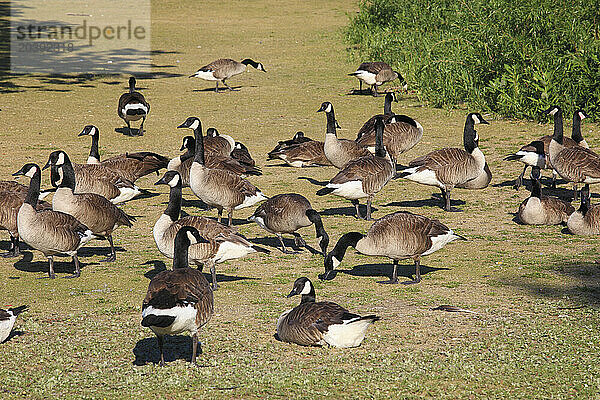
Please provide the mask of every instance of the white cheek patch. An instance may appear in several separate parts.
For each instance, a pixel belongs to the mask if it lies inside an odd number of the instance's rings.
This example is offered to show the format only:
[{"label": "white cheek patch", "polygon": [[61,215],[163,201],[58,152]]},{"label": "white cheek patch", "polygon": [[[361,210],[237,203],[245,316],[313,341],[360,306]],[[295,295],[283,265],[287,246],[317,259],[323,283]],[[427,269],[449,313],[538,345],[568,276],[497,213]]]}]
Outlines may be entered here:
[{"label": "white cheek patch", "polygon": [[199,121],[197,120],[195,120],[190,126],[189,128],[194,130],[198,128],[199,124]]},{"label": "white cheek patch", "polygon": [[472,117],[474,124],[479,124],[480,122],[479,118],[475,115],[472,115]]},{"label": "white cheek patch", "polygon": [[553,108],[549,113],[550,115],[554,115],[558,112],[558,108]]},{"label": "white cheek patch", "polygon": [[90,131],[89,135],[93,136],[94,135],[98,132],[96,127],[93,126],[90,130]]},{"label": "white cheek patch", "polygon": [[332,110],[332,106],[330,102],[325,110],[326,113],[330,113]]},{"label": "white cheek patch", "polygon": [[579,112],[579,116],[581,120],[585,119],[586,118],[585,114],[584,114],[581,112]]},{"label": "white cheek patch", "polygon": [[311,291],[311,285],[310,281],[306,281],[303,289],[301,293],[299,294],[304,295],[309,294]]},{"label": "white cheek patch", "polygon": [[32,167],[27,171],[28,172],[24,175],[30,178],[33,178],[34,174],[37,172],[37,168],[36,167]]},{"label": "white cheek patch", "polygon": [[197,241],[195,237],[190,231],[186,232],[188,238],[190,242],[190,244],[196,244],[197,242]]},{"label": "white cheek patch", "polygon": [[340,262],[336,257],[332,257],[332,263],[334,268],[340,267],[338,266],[341,264],[341,260]]},{"label": "white cheek patch", "polygon": [[260,62],[258,65],[258,70],[264,71],[265,70],[262,64]]},{"label": "white cheek patch", "polygon": [[235,148],[239,150],[243,149],[242,148],[240,144],[238,144],[240,143],[236,144]]},{"label": "white cheek patch", "polygon": [[65,161],[65,156],[63,152],[59,153],[58,158],[56,163],[57,167],[59,165],[63,165]]},{"label": "white cheek patch", "polygon": [[180,176],[177,174],[178,175],[174,175],[172,179],[168,182],[168,185],[171,187],[176,187],[180,180]]}]

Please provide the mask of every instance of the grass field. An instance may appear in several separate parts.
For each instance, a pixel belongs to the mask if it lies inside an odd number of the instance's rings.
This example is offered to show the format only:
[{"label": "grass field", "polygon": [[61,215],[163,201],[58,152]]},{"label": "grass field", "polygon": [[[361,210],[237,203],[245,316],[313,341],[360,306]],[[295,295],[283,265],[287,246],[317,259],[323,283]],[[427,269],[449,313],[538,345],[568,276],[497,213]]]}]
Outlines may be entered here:
[{"label": "grass field", "polygon": [[[27,250],[21,259],[0,259],[0,306],[28,304],[31,309],[17,320],[16,335],[0,347],[0,397],[4,399],[126,399],[375,398],[600,398],[600,369],[598,365],[600,284],[598,238],[578,237],[561,232],[562,227],[520,226],[512,220],[520,202],[529,195],[525,189],[516,192],[510,185],[522,167],[501,159],[527,141],[552,131],[552,125],[487,118],[492,125],[478,127],[480,143],[494,175],[491,187],[481,191],[454,190],[453,197],[463,213],[444,213],[436,189],[399,180],[391,182],[375,199],[375,219],[402,209],[437,219],[467,238],[425,258],[423,282],[414,286],[376,284],[391,274],[390,260],[347,253],[335,280],[322,283],[316,277],[323,269],[323,258],[307,251],[287,256],[275,249],[276,239],[245,220],[254,210],[235,212],[239,231],[273,251],[216,266],[221,287],[215,294],[215,316],[200,334],[204,352],[198,359],[203,368],[190,368],[191,339],[185,335],[167,339],[165,369],[156,365],[159,355],[154,334],[140,325],[141,304],[151,277],[172,263],[157,251],[150,230],[167,203],[167,186],[153,186],[157,176],[142,177],[138,184],[160,195],[130,202],[122,207],[138,219],[133,228],[115,231],[118,261],[109,265],[98,263],[108,252],[107,242],[94,242],[80,251],[83,266],[81,279],[37,280],[46,274],[47,262],[40,252]],[[332,168],[295,169],[265,162],[268,150],[300,129],[313,138],[324,138],[325,116],[315,113],[324,100],[333,102],[341,128],[339,136],[353,139],[362,122],[382,109],[383,98],[346,95],[358,82],[347,76],[361,61],[348,59],[340,31],[356,8],[355,2],[229,1],[153,2],[152,34],[154,77],[137,81],[152,106],[144,138],[129,138],[113,132],[122,122],[116,115],[117,98],[126,88],[126,77],[77,78],[33,76],[0,79],[3,94],[0,106],[0,177],[7,179],[26,162],[45,163],[51,150],[64,149],[77,163],[86,160],[90,138],[76,138],[84,125],[92,123],[99,127],[101,155],[106,156],[127,151],[150,150],[174,157],[185,133],[175,128],[189,116],[199,116],[206,128],[213,126],[247,144],[265,174],[251,179],[267,196],[293,191],[307,196],[317,210],[324,211],[324,224],[334,244],[343,233],[353,230],[366,231],[371,223],[354,220],[350,203],[334,196],[315,197],[318,187],[303,177],[325,182],[337,172]],[[315,283],[318,298],[335,301],[355,312],[381,315],[359,349],[306,348],[279,342],[274,339],[276,318],[299,301],[285,298],[296,277],[309,276]],[[462,146],[462,130],[467,110],[446,111],[424,107],[407,94],[392,109],[420,120],[425,130],[424,139],[400,160],[401,164],[436,147]],[[241,91],[214,94],[212,83],[188,78],[197,68],[219,57],[252,58],[265,64],[267,74],[252,69],[228,82]],[[593,149],[600,147],[600,127],[584,122],[584,135]],[[476,314],[450,313],[429,310],[444,303],[471,309]],[[71,271],[70,259],[62,258],[56,267],[59,277]],[[401,262],[400,274],[407,276],[414,272],[411,261]],[[302,232],[308,243],[317,248],[312,227]],[[216,212],[184,207],[187,213],[216,216]],[[562,185],[554,194],[568,195],[569,186]],[[8,248],[8,234],[2,233],[1,248]],[[184,198],[194,200],[195,196],[186,188]]]}]

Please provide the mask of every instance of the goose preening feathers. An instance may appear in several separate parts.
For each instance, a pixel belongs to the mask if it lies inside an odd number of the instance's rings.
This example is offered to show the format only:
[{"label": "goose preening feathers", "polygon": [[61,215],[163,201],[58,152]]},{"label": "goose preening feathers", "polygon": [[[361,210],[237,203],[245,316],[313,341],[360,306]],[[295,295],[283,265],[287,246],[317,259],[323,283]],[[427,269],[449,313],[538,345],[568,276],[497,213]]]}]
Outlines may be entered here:
[{"label": "goose preening feathers", "polygon": [[239,209],[252,206],[267,199],[257,188],[248,181],[229,171],[225,170],[208,168],[205,163],[205,159],[203,137],[201,131],[201,123],[199,119],[195,117],[190,117],[177,128],[188,128],[193,130],[196,143],[196,149],[193,161],[190,170],[190,187],[196,196],[209,206],[216,207],[218,211],[218,221],[220,222],[223,210],[227,210],[228,214],[228,224],[232,225],[232,219],[233,211]]},{"label": "goose preening feathers", "polygon": [[570,215],[567,221],[567,227],[570,232],[576,235],[596,235],[600,234],[600,205],[590,205],[590,199],[589,184],[585,184],[581,191],[581,207]]},{"label": "goose preening feathers", "polygon": [[377,117],[375,124],[376,132],[376,148],[374,156],[370,153],[357,159],[349,161],[337,175],[327,184],[325,188],[319,190],[316,194],[321,196],[331,193],[335,195],[349,199],[355,206],[357,218],[362,218],[359,209],[359,199],[363,198],[367,198],[367,209],[365,219],[371,220],[371,204],[375,194],[381,190],[395,175],[395,164],[385,150],[383,144],[383,133],[384,125],[382,117]]},{"label": "goose preening feathers", "polygon": [[9,308],[6,310],[0,308],[0,343],[3,343],[9,336],[12,330],[17,317],[21,313],[28,310],[28,306],[24,305],[19,307]]},{"label": "goose preening feathers", "polygon": [[294,235],[296,248],[306,246],[306,243],[297,230],[314,224],[317,238],[319,239],[319,245],[324,256],[326,255],[329,241],[329,237],[324,228],[321,217],[312,207],[310,203],[304,196],[293,193],[279,194],[270,198],[259,206],[249,220],[256,222],[259,226],[278,237],[282,247],[282,252],[287,253],[293,253],[286,249],[283,239],[282,234],[290,234]]},{"label": "goose preening feathers", "polygon": [[319,277],[326,280],[333,279],[335,275],[334,271],[341,263],[348,247],[352,246],[360,253],[373,256],[383,256],[392,259],[394,267],[392,278],[388,281],[378,282],[394,284],[398,283],[397,272],[398,261],[403,259],[412,258],[415,264],[415,280],[403,282],[405,284],[413,284],[421,281],[420,266],[420,258],[439,250],[449,243],[458,240],[466,240],[465,238],[455,233],[449,228],[437,220],[433,220],[426,217],[406,212],[396,212],[385,216],[375,221],[366,234],[355,232],[346,233],[339,240],[332,251],[325,257],[325,273]]},{"label": "goose preening feathers", "polygon": [[353,76],[359,79],[360,87],[359,91],[362,93],[362,82],[364,82],[368,85],[370,85],[373,96],[378,96],[377,87],[382,85],[384,83],[399,79],[401,83],[405,81],[400,73],[393,70],[386,62],[362,62],[355,72],[348,74],[349,76]]},{"label": "goose preening feathers", "polygon": [[150,106],[145,99],[143,95],[135,90],[136,80],[133,76],[129,78],[129,92],[122,94],[119,99],[117,112],[119,117],[122,118],[127,125],[129,135],[134,135],[130,125],[130,121],[135,121],[142,119],[141,125],[137,132],[137,135],[143,135],[144,132],[143,127],[145,120],[150,109]]},{"label": "goose preening feathers", "polygon": [[77,255],[77,250],[84,244],[95,237],[93,232],[71,215],[57,211],[49,210],[38,211],[36,208],[40,189],[41,175],[40,167],[36,164],[28,163],[13,175],[23,175],[31,178],[27,195],[17,214],[17,220],[18,232],[21,239],[33,248],[40,251],[49,259],[49,278],[55,278],[53,256],[59,254],[66,254],[72,257],[76,272],[70,277],[80,277],[80,265]]},{"label": "goose preening feathers", "polygon": [[325,155],[324,146],[324,142],[320,141],[316,141],[306,137],[302,133],[302,136],[297,136],[303,132],[298,132],[293,139],[285,141],[281,141],[273,150],[268,153],[268,160],[274,160],[278,159],[282,160],[290,166],[298,168],[316,166],[325,166],[332,165]]},{"label": "goose preening feathers", "polygon": [[573,206],[569,203],[560,199],[553,197],[543,196],[540,179],[540,167],[533,165],[531,174],[532,180],[532,185],[531,196],[522,202],[519,207],[518,214],[519,219],[523,224],[536,225],[557,225],[567,221],[569,217],[575,210]]},{"label": "goose preening feathers", "polygon": [[193,226],[208,241],[192,245],[188,251],[189,261],[194,263],[200,267],[205,264],[209,265],[212,277],[213,291],[217,288],[216,272],[215,265],[228,260],[240,258],[257,251],[266,253],[270,252],[251,243],[234,229],[206,217],[194,216],[187,216],[180,219],[182,195],[181,178],[177,171],[169,171],[155,184],[167,184],[170,188],[168,206],[153,227],[153,234],[155,242],[160,252],[167,257],[174,258],[173,239],[182,226]]},{"label": "goose preening feathers", "polygon": [[350,312],[338,304],[327,301],[316,302],[316,295],[312,282],[306,277],[296,279],[293,288],[288,296],[301,295],[301,303],[291,310],[284,312],[277,321],[277,337],[284,342],[293,343],[305,346],[321,346],[326,344],[333,347],[343,348],[358,347],[362,342],[370,324],[380,319],[377,315],[362,316]]},{"label": "goose preening feathers", "polygon": [[451,211],[450,195],[453,188],[462,186],[484,174],[486,162],[485,157],[478,146],[479,136],[474,128],[475,124],[490,124],[478,113],[469,113],[466,119],[464,129],[464,150],[456,148],[445,148],[431,152],[424,156],[414,159],[409,163],[409,167],[400,171],[395,177],[404,178],[419,183],[440,188],[445,205],[444,210]]},{"label": "goose preening feathers", "polygon": [[116,253],[112,236],[113,231],[119,226],[132,227],[132,223],[135,219],[127,214],[103,196],[93,193],[75,193],[75,174],[70,159],[64,151],[58,150],[51,153],[44,169],[51,165],[53,174],[57,179],[55,183],[58,188],[52,199],[53,210],[62,212],[71,215],[86,226],[97,236],[109,241],[111,254],[101,261],[108,262],[116,261]]},{"label": "goose preening feathers", "polygon": [[237,90],[229,86],[226,82],[226,80],[234,76],[245,72],[248,65],[250,65],[260,71],[266,72],[266,71],[262,63],[256,62],[250,59],[245,59],[240,62],[230,59],[218,59],[200,68],[197,72],[189,77],[195,77],[210,81],[215,81],[216,83],[215,92],[219,93],[219,82],[223,83],[231,91]]},{"label": "goose preening feathers", "polygon": [[202,272],[188,267],[188,246],[206,242],[193,227],[186,226],[181,228],[174,237],[174,254],[173,270],[165,270],[156,275],[150,282],[147,293],[142,305],[142,318],[141,325],[149,328],[156,334],[160,353],[160,366],[165,366],[163,348],[165,336],[188,332],[192,333],[192,353],[191,364],[196,366],[196,361],[198,341],[198,332],[212,317],[214,310],[214,304],[213,293],[208,282]]},{"label": "goose preening feathers", "polygon": [[153,152],[137,152],[120,154],[101,161],[99,151],[99,129],[93,125],[87,125],[78,136],[83,136],[87,135],[91,136],[92,140],[90,151],[86,164],[98,164],[107,168],[122,177],[132,182],[144,176],[154,172],[158,173],[159,170],[167,167],[169,159],[166,157]]}]

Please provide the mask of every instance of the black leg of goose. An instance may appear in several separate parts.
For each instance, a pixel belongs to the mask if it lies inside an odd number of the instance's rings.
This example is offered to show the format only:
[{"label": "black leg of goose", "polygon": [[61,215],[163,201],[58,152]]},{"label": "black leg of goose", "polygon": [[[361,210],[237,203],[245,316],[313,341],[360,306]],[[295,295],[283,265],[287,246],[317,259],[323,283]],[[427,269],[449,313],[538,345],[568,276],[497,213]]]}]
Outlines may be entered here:
[{"label": "black leg of goose", "polygon": [[210,263],[210,270],[212,278],[212,290],[215,291],[218,289],[219,285],[217,284],[216,271],[216,264],[215,262],[211,260]]},{"label": "black leg of goose", "polygon": [[362,94],[362,80],[359,79],[359,93]]},{"label": "black leg of goose", "polygon": [[397,276],[397,274],[398,260],[394,260],[393,263],[393,273],[391,279],[387,281],[381,281],[377,283],[384,284],[395,284],[399,283]]},{"label": "black leg of goose", "polygon": [[164,336],[158,336],[157,334],[158,348],[159,346],[160,358],[159,365],[160,367],[164,367],[165,366],[164,355],[164,349],[163,351],[164,343]]},{"label": "black leg of goose", "polygon": [[196,367],[198,366],[196,362],[197,351],[198,343],[198,334],[197,332],[193,334],[192,339],[192,354],[191,365]]},{"label": "black leg of goose", "polygon": [[221,222],[221,221],[223,210],[224,209],[220,208],[218,210],[218,216],[217,220],[220,224]]},{"label": "black leg of goose", "polygon": [[557,174],[555,170],[552,171],[553,176],[552,177],[551,188],[555,189],[556,188]]},{"label": "black leg of goose", "polygon": [[16,257],[20,255],[19,240],[18,238],[12,236],[10,237],[11,241],[11,247],[8,252],[0,254],[0,257],[7,258]]},{"label": "black leg of goose", "polygon": [[228,226],[232,226],[233,224],[233,210],[230,210],[228,213]]},{"label": "black leg of goose", "polygon": [[215,90],[216,93],[219,93],[219,90],[218,81],[216,81],[216,85]]},{"label": "black leg of goose", "polygon": [[421,281],[420,266],[420,260],[421,259],[417,258],[413,261],[415,261],[415,278],[414,280],[402,282],[402,284],[408,285],[412,284],[416,284],[420,282]]},{"label": "black leg of goose", "polygon": [[299,233],[295,232],[293,233],[294,237],[294,243],[297,248],[306,247],[306,243]]},{"label": "black leg of goose", "polygon": [[106,238],[108,241],[110,245],[111,253],[109,256],[102,260],[100,261],[103,262],[112,262],[116,261],[116,251],[113,242],[112,235],[107,235]]},{"label": "black leg of goose", "polygon": [[367,200],[366,209],[366,213],[365,220],[373,220],[372,216],[371,215],[371,206],[373,197],[371,196],[369,196]]},{"label": "black leg of goose", "polygon": [[355,206],[356,212],[356,218],[358,219],[362,219],[359,208],[360,204],[358,200],[351,200],[351,203]]},{"label": "black leg of goose", "polygon": [[145,115],[142,119],[142,121],[140,127],[138,131],[138,135],[140,136],[143,136],[144,132],[143,127],[146,117]]},{"label": "black leg of goose", "polygon": [[131,128],[130,123],[127,119],[126,122],[127,125],[128,131],[127,135],[132,136],[133,136],[133,133]]},{"label": "black leg of goose", "polygon": [[76,278],[80,277],[80,265],[77,254],[73,255],[73,262],[75,266],[75,273],[72,275],[71,275],[64,277],[68,279],[72,278]]},{"label": "black leg of goose", "polygon": [[375,83],[372,87],[373,96],[375,97],[379,97],[379,95],[377,90],[377,86]]},{"label": "black leg of goose", "polygon": [[54,265],[53,256],[49,256],[48,258],[49,264],[49,278],[51,279],[55,279],[56,276],[54,270]]},{"label": "black leg of goose", "polygon": [[577,201],[578,199],[578,187],[577,183],[574,183],[573,188],[573,201]]},{"label": "black leg of goose", "polygon": [[295,254],[296,252],[288,250],[287,249],[285,246],[283,239],[283,236],[279,233],[276,234],[280,242],[282,249],[281,247],[281,251],[285,254]]},{"label": "black leg of goose", "polygon": [[523,182],[524,175],[528,166],[526,164],[522,172],[516,180],[514,186],[513,184],[513,188],[517,190],[522,186]]},{"label": "black leg of goose", "polygon": [[225,79],[223,79],[222,83],[231,91],[236,91],[238,90],[231,87],[226,83]]}]

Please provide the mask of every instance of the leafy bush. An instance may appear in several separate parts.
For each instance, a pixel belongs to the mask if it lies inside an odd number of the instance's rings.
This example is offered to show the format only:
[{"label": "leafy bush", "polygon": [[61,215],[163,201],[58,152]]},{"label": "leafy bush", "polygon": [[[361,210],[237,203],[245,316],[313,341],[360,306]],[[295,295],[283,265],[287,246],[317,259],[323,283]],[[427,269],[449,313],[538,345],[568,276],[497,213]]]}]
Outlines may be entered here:
[{"label": "leafy bush", "polygon": [[370,0],[361,3],[359,13],[352,18],[345,37],[361,61],[385,61],[400,71],[423,101],[435,106],[443,107],[467,105],[472,108],[490,111],[513,118],[537,118],[542,110],[554,104],[562,105],[568,114],[576,108],[583,108],[595,119],[600,118],[600,10],[594,2],[587,0],[535,0],[524,2],[508,0]]}]

